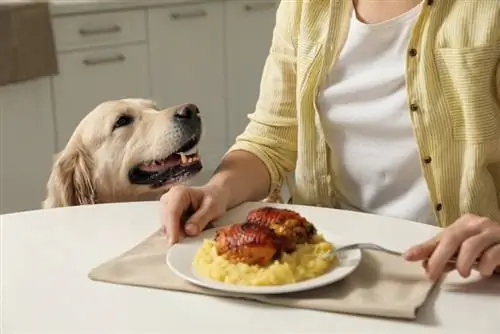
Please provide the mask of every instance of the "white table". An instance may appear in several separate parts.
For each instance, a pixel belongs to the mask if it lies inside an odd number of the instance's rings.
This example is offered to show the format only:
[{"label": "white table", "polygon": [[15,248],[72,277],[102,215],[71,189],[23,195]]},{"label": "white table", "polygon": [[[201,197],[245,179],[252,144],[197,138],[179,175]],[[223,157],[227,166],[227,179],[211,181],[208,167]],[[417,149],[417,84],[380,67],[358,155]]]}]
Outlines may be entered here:
[{"label": "white table", "polygon": [[[88,271],[93,267],[127,250],[148,236],[159,227],[158,202],[103,205],[34,211],[1,216],[2,311],[1,316],[2,326],[0,332],[7,334],[24,333],[70,334],[75,333],[251,333],[379,333],[500,333],[500,279],[481,280],[476,276],[464,281],[452,273],[447,279],[448,289],[437,289],[420,312],[417,321],[401,321],[268,306],[251,302],[94,282],[87,278]],[[370,239],[395,248],[403,248],[433,235],[436,230],[430,226],[393,219],[384,219],[375,225],[362,214],[344,213],[359,215],[355,223],[349,224],[336,223],[336,231],[344,236],[362,240]]]}]

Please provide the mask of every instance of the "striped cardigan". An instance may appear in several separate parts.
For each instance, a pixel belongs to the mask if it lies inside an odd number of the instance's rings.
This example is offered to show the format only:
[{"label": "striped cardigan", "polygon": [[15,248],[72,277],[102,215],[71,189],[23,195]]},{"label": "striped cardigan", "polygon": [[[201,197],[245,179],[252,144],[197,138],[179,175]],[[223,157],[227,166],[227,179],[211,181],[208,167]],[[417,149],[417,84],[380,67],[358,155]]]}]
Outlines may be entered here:
[{"label": "striped cardigan", "polygon": [[[419,151],[422,157],[421,168],[427,184],[439,226],[448,226],[464,213],[473,213],[500,221],[499,197],[500,183],[500,0],[426,0],[409,40],[406,64],[406,82],[408,106]],[[252,153],[261,159],[270,173],[272,184],[271,195],[279,193],[287,176],[293,172],[290,203],[338,208],[341,183],[332,172],[329,161],[336,159],[336,152],[332,152],[327,146],[317,111],[316,100],[318,89],[338,57],[347,35],[352,0],[282,0],[278,9],[271,48],[263,71],[259,98],[254,112],[249,115],[249,124],[229,151],[244,150]]]}]

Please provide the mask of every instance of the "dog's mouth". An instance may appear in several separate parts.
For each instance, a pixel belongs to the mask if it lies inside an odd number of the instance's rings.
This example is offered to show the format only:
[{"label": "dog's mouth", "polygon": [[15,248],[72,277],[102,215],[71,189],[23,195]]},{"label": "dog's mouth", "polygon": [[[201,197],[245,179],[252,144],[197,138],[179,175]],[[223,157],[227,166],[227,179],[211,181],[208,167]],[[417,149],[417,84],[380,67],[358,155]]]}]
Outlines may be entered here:
[{"label": "dog's mouth", "polygon": [[133,167],[129,172],[129,179],[132,184],[143,185],[149,185],[154,188],[158,188],[168,184],[179,182],[197,174],[202,168],[201,160],[197,150],[198,138],[193,137],[178,150],[172,154],[162,159],[151,160],[143,162]]}]

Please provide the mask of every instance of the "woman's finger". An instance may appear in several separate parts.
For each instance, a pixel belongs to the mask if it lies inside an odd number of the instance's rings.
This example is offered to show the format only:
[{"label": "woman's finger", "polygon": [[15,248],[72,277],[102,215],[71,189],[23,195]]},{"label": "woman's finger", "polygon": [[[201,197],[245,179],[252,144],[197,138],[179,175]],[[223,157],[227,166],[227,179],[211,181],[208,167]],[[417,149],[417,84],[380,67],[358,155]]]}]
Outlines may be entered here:
[{"label": "woman's finger", "polygon": [[473,267],[474,262],[481,257],[482,253],[490,247],[499,241],[499,236],[488,232],[489,231],[484,231],[484,232],[474,235],[469,238],[462,243],[457,259],[456,268],[459,274],[463,277],[469,277]]},{"label": "woman's finger", "polygon": [[428,269],[427,273],[430,280],[437,280],[445,270],[445,268],[448,262],[458,251],[462,243],[468,238],[476,234],[475,230],[467,228],[462,228],[459,227],[455,228],[450,228],[445,231],[441,237],[438,244],[428,261]]},{"label": "woman's finger", "polygon": [[428,259],[434,251],[438,244],[440,235],[439,235],[423,243],[414,246],[410,248],[403,255],[406,261],[420,261]]},{"label": "woman's finger", "polygon": [[194,236],[201,232],[209,223],[215,219],[219,218],[218,213],[216,207],[215,200],[211,197],[205,197],[197,211],[188,219],[185,226],[185,230],[186,234],[190,236]]},{"label": "woman's finger", "polygon": [[191,205],[190,192],[186,190],[184,186],[172,187],[166,194],[161,197],[160,206],[161,222],[167,234],[168,243],[172,244],[179,241],[180,233],[181,219],[184,213]]},{"label": "woman's finger", "polygon": [[[455,265],[450,263],[447,263],[443,271],[444,272],[449,272],[455,270]],[[424,260],[423,262],[422,260],[422,266],[427,273],[428,269],[428,260]]]},{"label": "woman's finger", "polygon": [[481,257],[479,264],[477,268],[479,272],[482,276],[487,277],[491,276],[495,271],[500,271],[500,242],[485,251]]}]

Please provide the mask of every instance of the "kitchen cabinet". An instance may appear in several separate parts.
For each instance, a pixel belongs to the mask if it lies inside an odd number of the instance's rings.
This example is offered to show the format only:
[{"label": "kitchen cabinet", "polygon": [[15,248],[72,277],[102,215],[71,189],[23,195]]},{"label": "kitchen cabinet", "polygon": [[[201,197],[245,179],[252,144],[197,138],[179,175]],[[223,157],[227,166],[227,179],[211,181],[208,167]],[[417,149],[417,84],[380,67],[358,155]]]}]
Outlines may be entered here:
[{"label": "kitchen cabinet", "polygon": [[195,103],[199,108],[203,123],[203,136],[200,147],[204,168],[198,180],[202,182],[206,181],[217,166],[227,147],[227,117],[225,99],[224,32],[224,14],[222,2],[209,3],[161,8],[152,8],[149,13],[149,24],[150,68],[153,99],[162,107],[185,103]]},{"label": "kitchen cabinet", "polygon": [[143,42],[147,41],[146,22],[146,14],[144,10],[132,10],[130,11],[110,12],[58,17],[53,20],[53,29],[56,43],[56,47],[58,52],[72,51],[94,47],[106,47],[114,45],[119,45],[128,43]]},{"label": "kitchen cabinet", "polygon": [[49,77],[1,87],[0,88],[0,210],[1,214],[12,212],[39,208],[45,196],[46,188],[46,181],[50,173],[54,152],[54,131],[53,112],[51,98],[51,86]]},{"label": "kitchen cabinet", "polygon": [[244,130],[248,122],[247,114],[253,113],[258,98],[261,74],[270,48],[278,1],[254,1],[248,0],[247,2],[235,1],[225,2],[226,34],[226,46],[227,96],[228,122],[228,139],[230,143],[234,142],[235,138]]},{"label": "kitchen cabinet", "polygon": [[[19,84],[0,87],[1,139],[0,169],[1,173],[1,214],[40,208],[46,192],[46,186],[54,155],[63,149],[79,122],[95,107],[103,101],[128,97],[151,98],[161,107],[185,103],[193,103],[199,106],[204,127],[200,148],[204,169],[192,183],[199,184],[206,182],[220,162],[223,155],[248,122],[247,114],[253,112],[257,101],[261,74],[270,47],[278,0],[225,0],[198,2],[180,1],[174,4],[169,0],[158,0],[153,4],[136,4],[132,6],[123,2],[112,5],[95,3],[87,12],[70,11],[70,5],[65,5],[64,15],[54,15],[52,20],[60,74],[52,77],[29,81]],[[88,7],[76,5],[81,11]]]},{"label": "kitchen cabinet", "polygon": [[118,46],[75,52],[59,54],[60,74],[53,77],[55,119],[57,143],[57,151],[62,150],[81,119],[91,111],[95,106],[104,101],[129,97],[150,97],[150,88],[148,74],[148,63],[147,46],[143,43],[134,45]]}]

